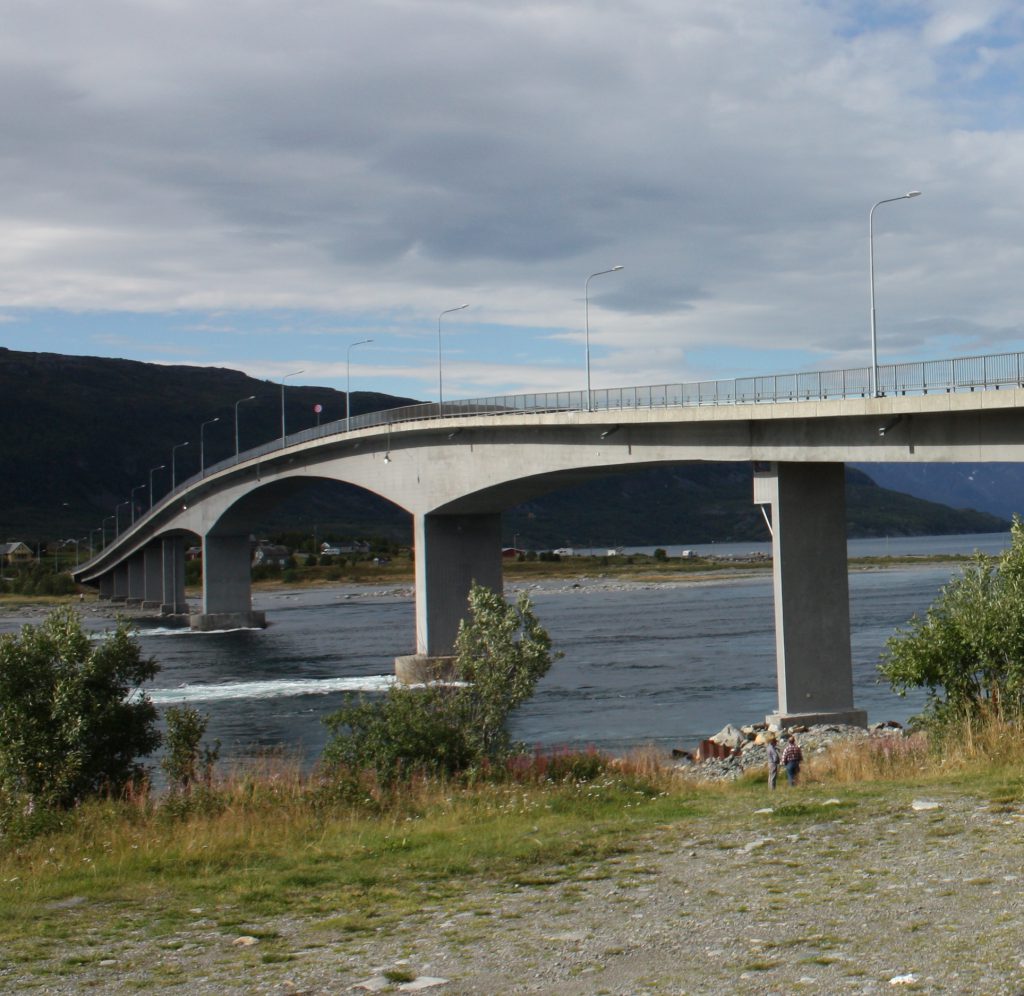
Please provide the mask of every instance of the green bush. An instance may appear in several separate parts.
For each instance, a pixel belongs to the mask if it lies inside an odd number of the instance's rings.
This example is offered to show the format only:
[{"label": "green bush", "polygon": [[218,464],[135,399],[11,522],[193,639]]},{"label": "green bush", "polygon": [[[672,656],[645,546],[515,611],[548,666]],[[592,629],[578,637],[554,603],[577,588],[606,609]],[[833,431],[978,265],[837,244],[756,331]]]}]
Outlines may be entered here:
[{"label": "green bush", "polygon": [[323,753],[324,767],[336,777],[351,777],[354,772],[372,770],[381,784],[389,786],[418,774],[450,775],[506,757],[513,748],[505,726],[508,715],[533,694],[537,682],[550,668],[553,658],[549,638],[534,616],[527,596],[522,593],[515,605],[508,605],[500,594],[474,584],[469,596],[470,620],[461,624],[456,642],[456,682],[435,682],[419,688],[397,686],[375,699],[349,699],[342,708],[325,720],[332,735]]},{"label": "green bush", "polygon": [[164,738],[166,753],[160,763],[171,788],[187,793],[196,785],[209,786],[212,780],[213,769],[219,757],[220,741],[216,740],[213,747],[202,747],[201,742],[207,728],[209,717],[201,715],[196,709],[188,706],[172,706],[165,711],[166,731]]},{"label": "green bush", "polygon": [[138,687],[155,676],[159,666],[151,659],[144,659],[125,622],[119,622],[115,630],[96,643],[82,630],[80,616],[71,608],[56,609],[38,626],[25,625],[19,634],[0,635],[0,791],[11,797],[25,796],[41,804],[66,807],[86,797],[106,791],[118,792],[144,777],[145,771],[137,759],[153,752],[160,743],[154,704]]},{"label": "green bush", "polygon": [[889,639],[879,670],[899,695],[911,688],[926,688],[929,698],[923,721],[941,726],[973,720],[983,714],[1002,720],[1015,720],[1024,715],[1024,522],[1014,517],[1011,545],[995,563],[981,555],[957,577],[944,587],[923,618],[914,615],[907,627]]},{"label": "green bush", "polygon": [[4,583],[4,589],[12,594],[31,595],[65,595],[72,594],[77,590],[69,573],[56,571],[50,564],[40,561],[18,566],[16,572]]}]

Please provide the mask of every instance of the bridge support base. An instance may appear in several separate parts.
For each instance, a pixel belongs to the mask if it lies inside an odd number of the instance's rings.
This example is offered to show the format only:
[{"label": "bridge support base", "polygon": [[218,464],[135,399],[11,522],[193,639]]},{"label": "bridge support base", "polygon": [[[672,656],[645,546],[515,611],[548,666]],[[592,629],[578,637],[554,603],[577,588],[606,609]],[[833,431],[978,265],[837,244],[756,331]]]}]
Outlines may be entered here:
[{"label": "bridge support base", "polygon": [[423,684],[433,681],[451,680],[454,675],[454,656],[431,656],[417,654],[395,657],[395,676],[398,683],[408,685]]},{"label": "bridge support base", "polygon": [[250,628],[266,628],[266,615],[264,611],[251,610],[244,612],[203,613],[192,614],[189,618],[189,623],[192,630],[205,632],[223,630]]},{"label": "bridge support base", "polygon": [[775,713],[765,716],[765,722],[771,727],[781,729],[798,725],[838,725],[853,726],[867,728],[867,711],[856,709],[846,711],[834,712],[806,713]]}]

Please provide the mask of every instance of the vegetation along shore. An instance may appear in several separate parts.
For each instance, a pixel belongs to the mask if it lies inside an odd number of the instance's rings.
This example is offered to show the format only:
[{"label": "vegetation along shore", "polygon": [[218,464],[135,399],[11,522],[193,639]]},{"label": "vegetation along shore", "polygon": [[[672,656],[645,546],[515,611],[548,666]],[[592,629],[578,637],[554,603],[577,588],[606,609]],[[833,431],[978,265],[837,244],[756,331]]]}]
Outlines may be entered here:
[{"label": "vegetation along shore", "polygon": [[455,659],[457,683],[389,692],[375,704],[353,699],[331,719],[332,739],[313,773],[275,757],[243,770],[221,770],[201,717],[188,709],[169,710],[160,761],[170,787],[159,795],[148,789],[137,757],[152,751],[153,711],[132,690],[149,669],[124,624],[100,641],[84,637],[72,605],[25,631],[0,637],[0,989],[45,993],[180,991],[200,994],[384,992],[618,994],[850,992],[1019,993],[1024,987],[1024,898],[1019,843],[1024,814],[1022,713],[1024,530],[1017,523],[1011,549],[996,561],[975,560],[941,592],[931,610],[892,638],[880,670],[895,688],[926,688],[929,706],[913,729],[840,736],[803,733],[806,760],[797,787],[772,790],[754,751],[724,778],[705,779],[649,750],[614,759],[595,752],[525,752],[505,735],[504,717],[527,697],[556,655],[522,594],[514,604],[475,588]]}]

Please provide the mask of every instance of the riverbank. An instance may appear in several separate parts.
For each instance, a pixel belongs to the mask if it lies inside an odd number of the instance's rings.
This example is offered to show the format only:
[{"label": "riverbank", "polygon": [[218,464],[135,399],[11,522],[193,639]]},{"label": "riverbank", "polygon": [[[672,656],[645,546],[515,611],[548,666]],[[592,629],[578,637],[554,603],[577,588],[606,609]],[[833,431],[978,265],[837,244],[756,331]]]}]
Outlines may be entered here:
[{"label": "riverbank", "polygon": [[49,994],[164,988],[200,995],[429,991],[460,996],[475,994],[767,994],[913,991],[952,994],[1017,994],[1024,983],[1024,901],[1019,886],[1019,838],[1024,812],[1019,779],[1008,769],[938,771],[905,781],[837,783],[817,778],[812,758],[805,786],[769,792],[763,777],[717,788],[603,778],[574,786],[496,786],[467,797],[457,790],[383,817],[337,819],[326,809],[313,826],[300,823],[282,786],[277,817],[254,797],[249,818],[226,836],[233,813],[183,815],[177,820],[96,821],[96,833],[42,843],[0,863],[0,939],[3,943],[0,987]]}]

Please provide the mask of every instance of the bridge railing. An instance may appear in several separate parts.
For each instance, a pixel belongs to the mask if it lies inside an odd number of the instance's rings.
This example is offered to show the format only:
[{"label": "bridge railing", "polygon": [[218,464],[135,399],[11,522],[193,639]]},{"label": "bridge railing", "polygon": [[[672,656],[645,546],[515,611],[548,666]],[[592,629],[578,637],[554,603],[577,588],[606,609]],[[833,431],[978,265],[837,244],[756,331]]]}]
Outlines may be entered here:
[{"label": "bridge railing", "polygon": [[[868,366],[849,369],[807,372],[698,382],[592,390],[537,393],[408,405],[329,422],[279,438],[211,465],[181,483],[135,523],[132,528],[157,514],[179,494],[212,474],[298,444],[377,426],[433,419],[489,415],[582,411],[613,411],[823,400],[870,396],[871,370]],[[878,366],[877,375],[878,394],[884,396],[996,389],[1006,386],[1024,386],[1024,354],[1018,352]]]}]

